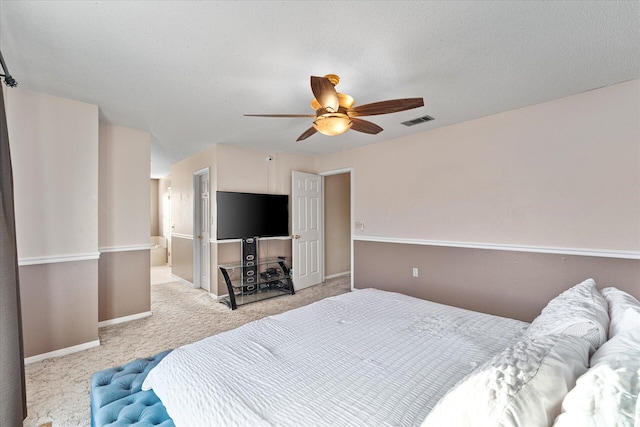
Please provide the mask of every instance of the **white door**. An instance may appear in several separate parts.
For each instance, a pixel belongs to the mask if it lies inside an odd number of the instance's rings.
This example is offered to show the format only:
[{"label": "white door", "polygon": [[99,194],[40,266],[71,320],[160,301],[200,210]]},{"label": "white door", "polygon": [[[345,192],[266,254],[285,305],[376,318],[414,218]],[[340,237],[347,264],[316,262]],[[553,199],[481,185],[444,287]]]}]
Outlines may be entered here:
[{"label": "white door", "polygon": [[292,223],[293,243],[292,252],[293,280],[295,289],[299,290],[323,282],[323,275],[324,249],[322,182],[322,176],[296,171],[292,172]]},{"label": "white door", "polygon": [[196,205],[194,208],[195,240],[194,238],[196,251],[194,255],[194,275],[195,285],[210,292],[210,244],[209,240],[210,230],[210,220],[209,181],[209,173],[208,168],[194,173],[194,190]]}]

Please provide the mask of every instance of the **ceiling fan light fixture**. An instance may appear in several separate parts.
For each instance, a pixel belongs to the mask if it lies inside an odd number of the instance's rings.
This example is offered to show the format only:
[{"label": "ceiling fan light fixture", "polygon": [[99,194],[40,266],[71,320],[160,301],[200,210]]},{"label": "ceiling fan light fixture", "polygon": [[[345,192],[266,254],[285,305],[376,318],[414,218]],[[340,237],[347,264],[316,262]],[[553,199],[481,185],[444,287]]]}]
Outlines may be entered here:
[{"label": "ceiling fan light fixture", "polygon": [[[347,94],[337,93],[340,108],[348,109],[352,108],[355,102],[354,98]],[[314,97],[310,103],[311,108],[315,111],[323,107]]]},{"label": "ceiling fan light fixture", "polygon": [[348,115],[341,113],[326,113],[316,117],[316,119],[313,123],[313,127],[320,133],[330,136],[336,136],[344,133],[351,128],[352,122]]}]

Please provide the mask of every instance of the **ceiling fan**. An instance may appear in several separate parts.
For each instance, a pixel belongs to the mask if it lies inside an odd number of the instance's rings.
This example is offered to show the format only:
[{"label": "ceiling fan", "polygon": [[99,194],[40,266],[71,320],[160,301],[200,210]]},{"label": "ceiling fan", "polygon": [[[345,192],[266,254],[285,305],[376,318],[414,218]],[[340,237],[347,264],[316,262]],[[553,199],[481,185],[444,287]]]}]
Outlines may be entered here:
[{"label": "ceiling fan", "polygon": [[339,82],[339,76],[331,73],[323,77],[311,76],[311,89],[315,97],[310,104],[316,114],[248,114],[244,116],[261,117],[292,118],[315,118],[313,125],[298,137],[297,141],[301,141],[318,132],[331,136],[339,135],[350,129],[367,134],[377,134],[383,130],[380,126],[366,120],[359,119],[360,116],[371,116],[398,112],[424,106],[423,98],[408,98],[382,101],[353,107],[355,101],[351,96],[337,92],[335,87]]}]

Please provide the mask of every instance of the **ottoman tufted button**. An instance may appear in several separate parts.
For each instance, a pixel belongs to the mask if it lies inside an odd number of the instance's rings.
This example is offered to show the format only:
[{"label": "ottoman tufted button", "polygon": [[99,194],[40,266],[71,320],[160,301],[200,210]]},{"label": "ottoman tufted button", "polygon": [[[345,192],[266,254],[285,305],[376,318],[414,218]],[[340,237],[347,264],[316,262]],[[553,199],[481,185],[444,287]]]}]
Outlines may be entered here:
[{"label": "ottoman tufted button", "polygon": [[99,427],[105,427],[111,425],[138,425],[175,427],[164,406],[152,391],[141,391],[141,385],[149,371],[171,351],[169,350],[152,357],[141,359],[116,367],[97,372],[92,377],[91,402],[91,412],[92,426]]}]

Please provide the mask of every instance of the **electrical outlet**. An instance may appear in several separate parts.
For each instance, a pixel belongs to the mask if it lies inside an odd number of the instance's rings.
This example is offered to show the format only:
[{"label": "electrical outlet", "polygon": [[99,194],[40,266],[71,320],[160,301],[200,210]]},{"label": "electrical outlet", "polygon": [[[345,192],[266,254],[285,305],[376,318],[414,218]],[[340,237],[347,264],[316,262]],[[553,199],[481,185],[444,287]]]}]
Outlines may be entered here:
[{"label": "electrical outlet", "polygon": [[414,268],[413,267],[412,272],[413,277],[417,277],[419,276],[418,269],[419,268]]}]

